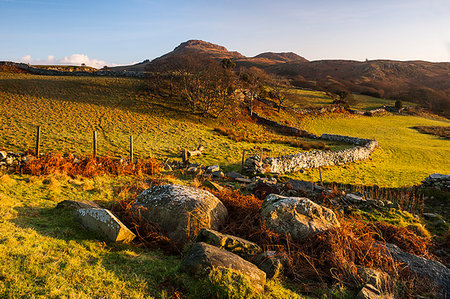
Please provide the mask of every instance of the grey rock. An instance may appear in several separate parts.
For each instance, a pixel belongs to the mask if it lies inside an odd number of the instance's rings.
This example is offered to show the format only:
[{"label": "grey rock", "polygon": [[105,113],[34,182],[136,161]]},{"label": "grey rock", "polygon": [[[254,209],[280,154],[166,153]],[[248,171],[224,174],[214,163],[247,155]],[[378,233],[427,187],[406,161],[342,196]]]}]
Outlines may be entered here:
[{"label": "grey rock", "polygon": [[275,278],[281,275],[284,269],[284,265],[287,261],[286,257],[274,251],[266,251],[262,253],[257,255],[253,261],[258,267],[266,273],[266,277],[270,279]]},{"label": "grey rock", "polygon": [[357,194],[353,193],[345,195],[345,199],[355,203],[362,202],[366,200],[361,196]]},{"label": "grey rock", "polygon": [[364,284],[368,284],[373,286],[377,288],[379,290],[386,292],[390,290],[392,285],[392,283],[388,274],[382,271],[376,270],[369,268],[361,266],[356,266],[357,268],[357,274],[362,280]]},{"label": "grey rock", "polygon": [[437,261],[423,258],[409,253],[403,252],[400,248],[393,244],[388,243],[381,245],[383,247],[391,254],[394,259],[407,265],[411,271],[420,277],[424,277],[429,279],[438,292],[438,298],[447,298],[450,294],[450,270],[444,265]]},{"label": "grey rock", "polygon": [[246,183],[247,184],[252,183],[252,180],[247,178],[236,178],[235,180],[238,182],[242,183]]},{"label": "grey rock", "polygon": [[197,242],[203,242],[220,248],[231,252],[245,259],[250,259],[262,251],[260,247],[256,243],[234,236],[222,233],[209,229],[202,228],[196,239]]},{"label": "grey rock", "polygon": [[361,291],[357,294],[356,299],[394,299],[393,295],[387,294],[382,294],[375,286],[368,284],[361,289]]},{"label": "grey rock", "polygon": [[133,233],[118,219],[108,210],[99,208],[82,208],[76,210],[75,213],[82,225],[91,230],[97,232],[101,234],[106,238],[111,241],[117,242],[128,243],[132,241],[135,237],[134,233]]},{"label": "grey rock", "polygon": [[214,269],[230,269],[247,277],[251,283],[253,287],[259,291],[263,291],[266,278],[266,274],[253,264],[230,252],[208,244],[200,242],[193,245],[183,260],[180,270],[189,274],[203,276],[209,274]]},{"label": "grey rock", "polygon": [[220,178],[226,177],[225,176],[225,175],[222,171],[218,170],[220,171],[216,171],[212,172],[213,177]]},{"label": "grey rock", "polygon": [[228,215],[228,211],[221,201],[215,196],[209,192],[201,189],[174,184],[170,185],[155,186],[146,190],[139,195],[133,205],[133,211],[140,214],[149,221],[158,224],[167,235],[173,240],[183,244],[195,238],[201,228],[209,228],[216,229],[224,222]]},{"label": "grey rock", "polygon": [[220,167],[217,165],[211,165],[213,166],[208,166],[206,170],[208,174],[209,173],[212,173],[220,170]]},{"label": "grey rock", "polygon": [[233,171],[231,172],[230,172],[226,174],[227,176],[228,177],[232,179],[243,178],[244,178],[246,177],[241,174]]},{"label": "grey rock", "polygon": [[269,228],[278,233],[284,234],[288,233],[295,239],[301,239],[313,233],[326,230],[335,227],[340,226],[336,216],[332,210],[321,206],[304,197],[286,197],[274,194],[269,194],[263,202],[262,207],[261,216]]}]

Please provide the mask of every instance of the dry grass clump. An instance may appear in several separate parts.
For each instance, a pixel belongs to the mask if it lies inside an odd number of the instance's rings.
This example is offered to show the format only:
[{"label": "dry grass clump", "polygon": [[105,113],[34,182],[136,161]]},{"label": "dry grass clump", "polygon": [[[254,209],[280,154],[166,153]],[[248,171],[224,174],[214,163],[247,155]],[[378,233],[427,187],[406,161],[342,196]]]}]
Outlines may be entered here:
[{"label": "dry grass clump", "polygon": [[381,222],[368,225],[368,223],[356,218],[347,219],[340,217],[341,226],[322,232],[314,234],[303,240],[292,240],[290,236],[275,233],[266,227],[260,218],[261,201],[252,195],[243,195],[238,191],[225,190],[213,192],[222,201],[229,211],[229,220],[221,229],[222,232],[234,235],[255,242],[266,250],[277,250],[288,256],[288,263],[284,273],[293,280],[303,282],[307,279],[324,283],[338,282],[351,287],[355,287],[361,284],[361,279],[357,273],[357,266],[362,266],[380,270],[388,273],[393,277],[400,275],[400,279],[408,279],[403,272],[399,273],[399,265],[380,245],[380,241],[393,243],[405,251],[430,258],[428,251],[430,244],[429,240],[417,236],[410,230]]},{"label": "dry grass clump", "polygon": [[105,174],[122,175],[136,175],[147,174],[152,175],[159,172],[159,164],[155,159],[151,158],[140,160],[136,163],[129,163],[123,160],[106,156],[96,157],[88,156],[77,158],[72,155],[65,155],[58,153],[50,153],[38,158],[33,157],[26,163],[21,165],[16,171],[23,174],[37,175],[35,176],[54,174],[65,174],[72,177],[78,176],[91,177]]}]

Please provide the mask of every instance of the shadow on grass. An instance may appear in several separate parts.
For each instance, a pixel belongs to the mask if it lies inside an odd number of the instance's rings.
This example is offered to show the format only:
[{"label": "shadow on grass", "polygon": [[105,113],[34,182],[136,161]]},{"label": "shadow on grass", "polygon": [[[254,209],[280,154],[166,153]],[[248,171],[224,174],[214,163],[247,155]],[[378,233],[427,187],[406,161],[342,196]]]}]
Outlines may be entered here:
[{"label": "shadow on grass", "polygon": [[[183,292],[184,288],[183,283],[188,278],[184,275],[179,273],[179,256],[167,256],[158,251],[150,251],[131,245],[107,242],[107,250],[97,250],[95,245],[85,245],[85,249],[91,252],[95,251],[95,255],[88,254],[84,257],[79,257],[82,261],[83,267],[92,267],[93,271],[99,264],[106,270],[112,272],[119,280],[127,283],[140,293],[146,296],[164,297],[164,294],[169,294],[169,297],[178,292]],[[64,209],[32,207],[16,207],[15,209],[18,213],[17,217],[11,221],[17,226],[24,229],[31,229],[44,236],[67,241],[74,241],[81,244],[86,241],[95,242],[103,242],[104,240],[100,235],[86,230],[75,220],[70,210]],[[103,244],[98,246],[103,249]],[[69,243],[68,247],[74,246]],[[61,276],[65,275],[62,271]]]}]

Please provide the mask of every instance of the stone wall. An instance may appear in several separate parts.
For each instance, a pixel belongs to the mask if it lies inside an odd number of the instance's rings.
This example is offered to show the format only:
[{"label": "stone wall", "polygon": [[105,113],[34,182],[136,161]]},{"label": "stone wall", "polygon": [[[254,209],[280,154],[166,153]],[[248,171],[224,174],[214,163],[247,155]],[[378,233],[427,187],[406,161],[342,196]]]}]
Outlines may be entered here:
[{"label": "stone wall", "polygon": [[11,66],[24,70],[32,74],[40,75],[59,76],[98,76],[121,77],[144,78],[146,74],[142,72],[124,71],[101,71],[101,70],[93,72],[78,71],[72,72],[42,69],[36,68],[24,63],[18,63],[7,61],[0,61],[0,65]]},{"label": "stone wall", "polygon": [[373,140],[340,135],[324,134],[319,137],[309,132],[292,127],[286,126],[260,116],[254,112],[254,116],[258,121],[270,126],[281,132],[289,134],[289,135],[307,137],[320,140],[341,142],[356,145],[356,146],[348,149],[336,151],[323,151],[315,150],[278,157],[270,157],[266,158],[262,161],[258,155],[247,158],[244,163],[243,170],[246,173],[253,174],[270,172],[273,173],[281,173],[296,172],[305,168],[316,168],[320,166],[328,166],[341,165],[347,163],[368,159],[373,151],[378,145],[377,141]]}]

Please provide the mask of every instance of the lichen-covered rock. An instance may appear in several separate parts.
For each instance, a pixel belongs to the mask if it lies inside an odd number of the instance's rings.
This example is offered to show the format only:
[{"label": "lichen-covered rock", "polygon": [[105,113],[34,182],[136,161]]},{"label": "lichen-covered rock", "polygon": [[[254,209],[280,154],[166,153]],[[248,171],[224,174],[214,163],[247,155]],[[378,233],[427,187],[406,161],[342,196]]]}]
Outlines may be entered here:
[{"label": "lichen-covered rock", "polygon": [[129,243],[131,241],[135,238],[135,235],[118,219],[108,210],[100,208],[80,208],[75,211],[75,214],[83,226],[93,231],[100,233],[108,239],[115,242]]},{"label": "lichen-covered rock", "polygon": [[373,286],[382,291],[388,291],[391,289],[392,283],[388,274],[385,272],[361,266],[357,266],[357,274],[362,280],[364,284],[368,284]]},{"label": "lichen-covered rock", "polygon": [[441,263],[437,261],[423,258],[403,251],[397,246],[393,244],[388,243],[380,245],[392,256],[394,260],[401,262],[408,266],[411,271],[420,277],[428,279],[436,289],[438,298],[448,298],[450,295],[450,270],[446,266]]},{"label": "lichen-covered rock", "polygon": [[432,188],[444,191],[450,191],[450,175],[446,175],[437,173],[433,173],[435,174],[432,174],[428,177],[422,182],[423,187]]},{"label": "lichen-covered rock", "polygon": [[390,294],[384,294],[374,286],[369,284],[366,284],[361,290],[358,294],[357,293],[356,299],[395,299],[393,298],[395,297]]},{"label": "lichen-covered rock", "polygon": [[209,229],[202,228],[196,239],[197,242],[203,242],[223,249],[231,252],[238,255],[243,258],[247,260],[256,255],[262,251],[260,247],[256,243],[234,236],[222,233]]},{"label": "lichen-covered rock", "polygon": [[340,225],[334,212],[313,202],[307,198],[301,197],[287,197],[274,194],[269,194],[263,202],[261,214],[263,220],[269,228],[278,233],[285,234],[289,234],[295,239],[300,239],[306,237],[311,234],[319,231],[323,231]]},{"label": "lichen-covered rock", "polygon": [[202,276],[210,273],[214,269],[229,269],[245,276],[249,279],[253,287],[259,291],[263,291],[266,278],[266,274],[253,264],[232,253],[214,246],[200,242],[194,244],[189,251],[183,261],[180,270],[189,274]]},{"label": "lichen-covered rock", "polygon": [[256,265],[262,270],[266,273],[266,277],[270,279],[277,277],[281,274],[284,268],[284,265],[287,261],[287,257],[275,251],[266,251],[261,253],[256,256],[252,262]]},{"label": "lichen-covered rock", "polygon": [[139,213],[149,221],[158,224],[168,236],[168,237],[177,242],[184,243],[195,238],[201,228],[208,228],[217,229],[225,220],[228,214],[227,209],[219,199],[209,192],[201,189],[173,184],[169,185],[156,186],[148,189],[141,193],[133,205],[133,212]]}]

